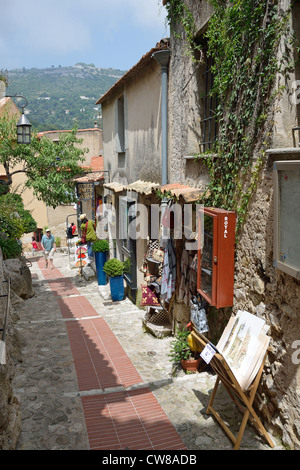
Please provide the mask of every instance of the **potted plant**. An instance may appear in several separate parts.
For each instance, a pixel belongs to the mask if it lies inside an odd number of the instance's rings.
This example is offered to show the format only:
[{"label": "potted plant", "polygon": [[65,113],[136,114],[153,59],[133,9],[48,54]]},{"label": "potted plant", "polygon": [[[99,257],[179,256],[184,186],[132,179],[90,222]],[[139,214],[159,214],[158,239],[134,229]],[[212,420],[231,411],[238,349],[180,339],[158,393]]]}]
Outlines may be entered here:
[{"label": "potted plant", "polygon": [[97,276],[98,285],[106,285],[107,281],[107,277],[106,274],[103,270],[104,265],[107,260],[107,257],[109,249],[109,244],[107,240],[103,239],[93,242],[92,249],[95,254],[95,261]]},{"label": "potted plant", "polygon": [[124,284],[123,277],[124,267],[124,263],[119,260],[115,258],[112,258],[106,261],[104,265],[103,270],[109,277],[110,288],[112,300],[115,301],[123,300],[124,296]]},{"label": "potted plant", "polygon": [[176,363],[180,362],[183,369],[190,372],[197,372],[201,359],[198,354],[196,349],[191,349],[191,342],[189,341],[190,331],[182,330],[177,330],[174,340],[170,343],[170,353],[168,356],[170,357],[170,361]]}]

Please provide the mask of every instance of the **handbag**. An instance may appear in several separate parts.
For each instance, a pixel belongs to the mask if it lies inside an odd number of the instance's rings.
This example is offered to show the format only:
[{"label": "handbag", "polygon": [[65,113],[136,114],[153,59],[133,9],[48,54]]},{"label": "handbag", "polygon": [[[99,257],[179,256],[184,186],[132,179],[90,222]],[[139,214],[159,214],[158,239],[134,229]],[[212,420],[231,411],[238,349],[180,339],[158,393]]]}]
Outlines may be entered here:
[{"label": "handbag", "polygon": [[209,328],[207,320],[206,313],[204,306],[204,304],[198,301],[198,300],[194,295],[190,301],[190,318],[194,325],[197,331],[198,329],[199,333],[209,332]]},{"label": "handbag", "polygon": [[162,263],[164,259],[164,250],[156,248],[155,248],[152,253],[152,259],[157,262]]}]

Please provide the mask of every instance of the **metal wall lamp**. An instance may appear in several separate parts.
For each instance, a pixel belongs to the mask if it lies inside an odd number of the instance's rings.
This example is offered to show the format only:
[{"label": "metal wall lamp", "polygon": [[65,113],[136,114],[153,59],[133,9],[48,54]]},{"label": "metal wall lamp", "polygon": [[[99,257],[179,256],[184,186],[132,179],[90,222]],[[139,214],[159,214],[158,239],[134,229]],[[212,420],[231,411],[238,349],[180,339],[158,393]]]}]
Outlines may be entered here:
[{"label": "metal wall lamp", "polygon": [[31,124],[27,118],[24,113],[24,109],[28,104],[28,102],[25,97],[16,94],[14,95],[6,95],[6,97],[10,97],[11,98],[15,97],[18,98],[22,98],[26,102],[23,106],[19,105],[19,106],[22,110],[22,114],[17,124],[17,143],[20,144],[30,144],[31,142]]}]

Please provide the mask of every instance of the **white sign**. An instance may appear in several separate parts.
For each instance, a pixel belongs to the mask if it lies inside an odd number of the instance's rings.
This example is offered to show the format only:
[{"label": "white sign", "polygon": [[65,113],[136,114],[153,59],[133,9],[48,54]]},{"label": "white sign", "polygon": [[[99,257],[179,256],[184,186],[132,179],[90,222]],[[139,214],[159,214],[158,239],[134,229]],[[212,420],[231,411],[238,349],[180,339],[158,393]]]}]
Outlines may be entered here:
[{"label": "white sign", "polygon": [[214,348],[209,344],[207,344],[203,350],[200,355],[204,361],[208,364],[210,364],[209,363],[216,352]]}]

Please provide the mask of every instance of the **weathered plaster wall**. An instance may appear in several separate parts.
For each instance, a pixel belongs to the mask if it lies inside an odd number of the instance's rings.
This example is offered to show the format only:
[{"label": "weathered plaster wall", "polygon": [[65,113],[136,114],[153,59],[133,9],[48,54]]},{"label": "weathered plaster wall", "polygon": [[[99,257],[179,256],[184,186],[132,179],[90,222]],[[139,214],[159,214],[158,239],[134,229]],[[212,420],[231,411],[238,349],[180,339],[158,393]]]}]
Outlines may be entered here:
[{"label": "weathered plaster wall", "polygon": [[[138,74],[132,78],[113,96],[102,105],[103,121],[103,132],[104,160],[105,170],[110,170],[110,181],[128,184],[138,180],[161,182],[161,112],[160,107],[161,91],[161,69],[153,58]],[[125,123],[126,131],[124,155],[118,154],[116,146],[116,100],[124,94],[125,106]]]}]

